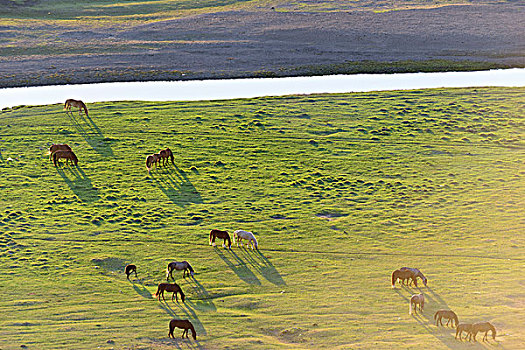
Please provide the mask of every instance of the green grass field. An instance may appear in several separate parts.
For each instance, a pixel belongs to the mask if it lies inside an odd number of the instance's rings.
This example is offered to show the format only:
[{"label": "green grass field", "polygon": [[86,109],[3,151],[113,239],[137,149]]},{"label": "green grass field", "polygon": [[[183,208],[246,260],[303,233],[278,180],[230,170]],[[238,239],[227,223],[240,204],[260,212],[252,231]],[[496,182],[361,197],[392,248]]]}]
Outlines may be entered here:
[{"label": "green grass field", "polygon": [[[89,104],[90,116],[66,115],[60,105],[21,107],[0,111],[0,186],[3,196],[0,206],[0,349],[14,349],[134,349],[519,349],[525,347],[522,328],[525,323],[524,228],[524,88],[480,88],[476,89],[445,89],[247,99],[206,102],[122,102]],[[454,340],[454,330],[433,326],[433,313],[440,308],[451,308],[462,322],[491,321],[498,331],[496,341],[471,343]],[[186,259],[196,268],[195,280],[176,277],[187,297],[186,303],[159,302],[153,297],[157,284],[164,281],[167,262]],[[408,297],[419,288],[390,287],[390,273],[401,266],[419,267],[429,279],[428,287],[419,289],[428,299],[424,315],[408,316]],[[253,231],[259,239],[260,253],[234,247],[230,250],[207,245],[211,228]],[[79,166],[54,168],[46,153],[51,142],[71,144],[79,159]],[[197,328],[198,340],[167,339],[168,323],[171,318],[189,318]],[[167,146],[175,152],[175,165],[146,172],[145,157]],[[127,281],[123,269],[127,263],[137,264],[139,280]]]}]

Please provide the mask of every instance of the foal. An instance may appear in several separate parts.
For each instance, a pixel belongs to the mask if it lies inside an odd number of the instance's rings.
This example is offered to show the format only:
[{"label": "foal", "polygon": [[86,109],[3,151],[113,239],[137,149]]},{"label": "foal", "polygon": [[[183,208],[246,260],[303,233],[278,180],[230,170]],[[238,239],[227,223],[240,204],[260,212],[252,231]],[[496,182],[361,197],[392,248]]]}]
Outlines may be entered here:
[{"label": "foal", "polygon": [[222,245],[224,248],[227,241],[227,246],[230,250],[231,248],[231,240],[228,232],[215,229],[210,230],[209,239],[209,244],[213,246],[215,246],[215,239],[216,237],[221,238],[224,240]]},{"label": "foal", "polygon": [[127,276],[128,281],[129,279],[129,275],[133,272],[134,272],[136,277],[138,278],[136,270],[137,269],[136,265],[132,264],[127,264],[125,268],[125,272]]},{"label": "foal", "polygon": [[448,319],[446,325],[447,327],[451,321],[451,326],[454,327],[454,321],[456,326],[460,323],[457,316],[453,311],[449,310],[439,310],[435,313],[434,318],[436,321],[436,326],[437,326],[439,322],[443,327],[442,318]]},{"label": "foal", "polygon": [[188,330],[191,330],[193,339],[197,340],[196,339],[196,332],[193,325],[192,324],[189,320],[184,320],[172,319],[169,324],[169,330],[168,337],[172,337],[173,339],[175,338],[173,334],[174,329],[177,328],[183,329],[182,337],[183,339],[185,334],[188,339]]},{"label": "foal", "polygon": [[422,294],[415,294],[411,296],[409,307],[409,315],[412,315],[413,306],[414,304],[414,310],[417,315],[417,306],[419,305],[420,312],[423,312],[424,304],[424,295]]},{"label": "foal", "polygon": [[174,297],[177,302],[178,302],[177,293],[180,293],[181,299],[184,303],[185,295],[182,291],[181,287],[177,284],[175,283],[171,284],[167,283],[159,283],[157,291],[155,295],[157,296],[159,301],[160,301],[160,296],[162,295],[163,300],[165,301],[164,295],[164,291],[169,292],[173,292],[172,297],[172,301],[174,301]]}]

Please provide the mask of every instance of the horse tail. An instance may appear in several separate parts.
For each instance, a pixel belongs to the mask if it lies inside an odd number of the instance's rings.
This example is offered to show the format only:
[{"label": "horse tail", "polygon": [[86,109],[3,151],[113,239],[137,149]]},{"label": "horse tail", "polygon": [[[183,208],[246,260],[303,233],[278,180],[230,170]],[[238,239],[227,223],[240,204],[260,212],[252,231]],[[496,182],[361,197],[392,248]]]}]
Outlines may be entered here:
[{"label": "horse tail", "polygon": [[170,270],[170,265],[169,263],[166,269],[166,277],[167,281],[169,280]]},{"label": "horse tail", "polygon": [[436,320],[437,316],[439,312],[440,311],[437,311],[434,316],[434,320]]},{"label": "horse tail", "polygon": [[156,292],[153,296],[155,297],[159,296],[159,298],[160,300],[161,286],[159,283],[158,288]]},{"label": "horse tail", "polygon": [[170,151],[169,155],[172,163],[173,166],[174,164],[174,156],[172,152]]},{"label": "horse tail", "polygon": [[397,278],[397,271],[399,270],[395,270],[392,274],[392,279],[391,277],[392,283],[392,288],[396,287],[395,286],[395,282]]},{"label": "horse tail", "polygon": [[69,100],[66,100],[64,104],[64,109],[66,109],[69,104]]},{"label": "horse tail", "polygon": [[150,157],[147,157],[146,162],[146,167],[148,171],[149,173],[150,171],[148,158]]},{"label": "horse tail", "polygon": [[213,242],[212,239],[214,238],[213,231],[214,230],[210,231],[209,238],[209,243],[211,246]]},{"label": "horse tail", "polygon": [[228,247],[231,248],[231,239],[229,235],[228,233],[226,238],[228,242]]},{"label": "horse tail", "polygon": [[57,165],[57,152],[55,152],[52,154],[53,161],[55,168]]}]

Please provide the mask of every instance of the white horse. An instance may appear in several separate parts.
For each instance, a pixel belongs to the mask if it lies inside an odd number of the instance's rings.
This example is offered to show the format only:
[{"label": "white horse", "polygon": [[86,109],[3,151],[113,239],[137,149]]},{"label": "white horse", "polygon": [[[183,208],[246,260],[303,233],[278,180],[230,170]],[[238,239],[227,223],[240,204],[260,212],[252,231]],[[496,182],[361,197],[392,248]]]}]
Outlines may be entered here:
[{"label": "white horse", "polygon": [[[427,279],[420,270],[416,268],[403,267],[399,270],[407,270],[412,271],[415,275],[416,278],[419,277],[422,279],[424,285],[427,286]],[[413,282],[411,281],[408,283],[410,284]]]},{"label": "white horse", "polygon": [[415,294],[410,297],[409,311],[409,315],[412,315],[412,305],[414,305],[414,310],[416,314],[417,312],[417,305],[419,305],[420,312],[423,312],[424,304],[425,299],[423,294]]},{"label": "white horse", "polygon": [[242,240],[244,239],[248,240],[248,244],[251,248],[252,250],[255,249],[253,248],[258,249],[258,244],[257,240],[252,232],[250,232],[242,230],[236,230],[238,231],[234,231],[234,239],[238,247],[240,241],[242,247],[243,245]]}]

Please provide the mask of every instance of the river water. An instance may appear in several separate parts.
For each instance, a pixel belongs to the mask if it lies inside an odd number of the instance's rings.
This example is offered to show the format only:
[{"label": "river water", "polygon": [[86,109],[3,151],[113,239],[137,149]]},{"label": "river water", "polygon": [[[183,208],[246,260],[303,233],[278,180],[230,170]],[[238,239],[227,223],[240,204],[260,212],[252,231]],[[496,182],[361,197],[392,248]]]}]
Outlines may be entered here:
[{"label": "river water", "polygon": [[473,87],[494,86],[521,87],[525,86],[525,68],[467,72],[408,73],[398,74],[368,74],[278,78],[236,79],[214,80],[179,81],[123,82],[68,85],[58,85],[18,88],[8,88],[0,89],[0,109],[20,105],[38,105],[62,103],[69,98],[80,99],[87,103],[93,102],[130,100],[151,101],[180,101],[215,100],[298,94],[329,93],[361,92],[449,87]]}]

